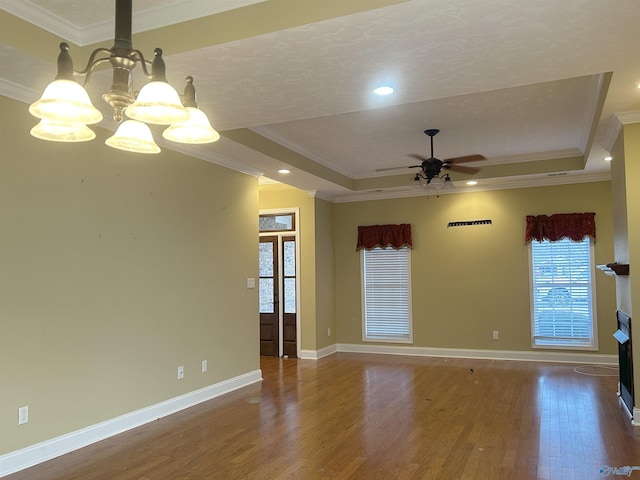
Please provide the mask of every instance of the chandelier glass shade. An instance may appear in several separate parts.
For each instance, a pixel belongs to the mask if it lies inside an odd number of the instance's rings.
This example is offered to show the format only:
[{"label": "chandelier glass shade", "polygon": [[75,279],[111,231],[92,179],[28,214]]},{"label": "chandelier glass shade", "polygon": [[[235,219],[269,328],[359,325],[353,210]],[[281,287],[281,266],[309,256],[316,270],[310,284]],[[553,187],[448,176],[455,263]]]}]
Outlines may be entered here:
[{"label": "chandelier glass shade", "polygon": [[[153,62],[148,62],[140,51],[132,47],[132,0],[116,0],[115,19],[115,40],[111,49],[99,48],[91,53],[86,68],[81,71],[74,70],[68,44],[61,43],[57,64],[58,72],[55,80],[46,87],[41,97],[29,107],[29,112],[42,121],[30,130],[33,136],[40,139],[59,142],[72,142],[87,141],[95,138],[95,134],[87,125],[99,123],[103,118],[102,112],[93,106],[85,89],[96,66],[109,62],[112,68],[113,78],[110,90],[101,96],[112,107],[114,120],[121,124],[114,135],[105,142],[108,146],[138,153],[158,153],[161,149],[155,144],[150,128],[145,124],[170,125],[164,138],[181,143],[206,143],[218,140],[220,136],[211,126],[205,114],[197,107],[192,77],[188,77],[183,99],[167,81],[161,49],[155,48]],[[138,63],[141,67],[143,75],[149,80],[136,95],[132,89],[131,72]],[[76,80],[84,78],[82,85]]]},{"label": "chandelier glass shade", "polygon": [[94,124],[102,121],[103,117],[102,113],[93,106],[85,89],[74,80],[61,79],[57,79],[47,86],[39,100],[30,105],[29,112],[35,117],[52,121],[73,123]]},{"label": "chandelier glass shade", "polygon": [[216,130],[212,128],[205,114],[199,109],[192,107],[186,107],[190,117],[186,121],[173,124],[163,131],[162,136],[166,139],[174,142],[192,144],[210,143],[216,141],[220,138],[220,134]]},{"label": "chandelier glass shade", "polygon": [[451,190],[455,188],[455,186],[448,173],[446,173],[440,176],[439,175],[427,176],[421,173],[416,173],[414,177],[414,186],[418,189],[423,189],[429,192],[437,193],[442,190]]},{"label": "chandelier glass shade", "polygon": [[160,81],[152,81],[143,86],[138,95],[134,103],[128,106],[125,111],[126,116],[132,119],[151,124],[165,125],[185,121],[189,118],[189,114],[181,102],[178,94],[174,88],[166,82]]},{"label": "chandelier glass shade", "polygon": [[186,83],[182,102],[188,114],[188,118],[183,121],[176,122],[163,131],[163,138],[174,142],[192,144],[200,144],[214,142],[220,138],[220,134],[211,126],[207,117],[197,106],[195,95],[195,88],[193,85],[193,77],[187,76]]},{"label": "chandelier glass shade", "polygon": [[138,153],[155,154],[161,151],[160,147],[154,141],[150,128],[145,123],[135,120],[126,120],[120,124],[113,136],[106,139],[105,144],[113,148]]},{"label": "chandelier glass shade", "polygon": [[60,142],[81,142],[93,140],[97,134],[83,123],[79,123],[57,122],[52,120],[42,119],[37,125],[32,128],[30,132],[32,136],[44,140]]}]

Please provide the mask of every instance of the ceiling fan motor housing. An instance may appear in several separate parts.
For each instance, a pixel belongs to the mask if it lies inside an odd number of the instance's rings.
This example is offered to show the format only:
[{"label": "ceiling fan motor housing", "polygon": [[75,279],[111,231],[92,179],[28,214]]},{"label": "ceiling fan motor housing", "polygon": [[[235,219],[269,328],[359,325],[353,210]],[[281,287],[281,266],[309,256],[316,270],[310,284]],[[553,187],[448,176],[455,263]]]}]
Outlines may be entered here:
[{"label": "ceiling fan motor housing", "polygon": [[428,180],[430,180],[435,177],[439,175],[443,165],[443,162],[438,159],[434,158],[430,158],[428,161],[426,160],[422,162],[422,169],[424,173]]}]

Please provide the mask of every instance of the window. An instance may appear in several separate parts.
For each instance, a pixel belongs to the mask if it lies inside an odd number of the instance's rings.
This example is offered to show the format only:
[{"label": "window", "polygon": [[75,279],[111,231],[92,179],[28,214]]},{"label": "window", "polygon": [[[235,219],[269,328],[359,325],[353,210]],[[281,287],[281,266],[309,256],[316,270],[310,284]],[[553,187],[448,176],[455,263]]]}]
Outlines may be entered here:
[{"label": "window", "polygon": [[389,342],[412,342],[411,299],[410,268],[410,249],[406,246],[398,248],[375,248],[361,251],[363,323],[363,340]]},{"label": "window", "polygon": [[530,256],[532,316],[532,347],[557,348],[596,349],[597,345],[593,295],[593,252],[592,241],[586,236],[582,241],[576,242],[566,238],[553,242],[545,239],[541,241],[533,240],[530,245]]},{"label": "window", "polygon": [[289,214],[263,214],[259,216],[259,231],[262,232],[285,231],[293,231],[296,229],[295,224],[295,213]]}]

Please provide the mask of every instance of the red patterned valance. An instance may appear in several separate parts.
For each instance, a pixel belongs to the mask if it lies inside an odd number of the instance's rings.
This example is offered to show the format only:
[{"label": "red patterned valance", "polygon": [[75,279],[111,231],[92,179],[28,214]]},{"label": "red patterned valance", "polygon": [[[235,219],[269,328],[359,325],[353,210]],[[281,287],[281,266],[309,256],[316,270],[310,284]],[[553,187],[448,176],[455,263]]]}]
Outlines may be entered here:
[{"label": "red patterned valance", "polygon": [[398,225],[382,225],[358,226],[358,230],[357,251],[363,248],[370,249],[377,247],[385,248],[389,246],[398,249],[404,246],[412,247],[411,224],[400,224]]},{"label": "red patterned valance", "polygon": [[583,240],[586,236],[590,237],[595,241],[596,237],[595,220],[595,213],[588,213],[554,214],[550,216],[545,215],[531,216],[526,216],[526,225],[525,242],[527,243],[533,240],[541,241],[545,239],[552,241],[558,241],[564,238],[567,238],[577,242]]}]

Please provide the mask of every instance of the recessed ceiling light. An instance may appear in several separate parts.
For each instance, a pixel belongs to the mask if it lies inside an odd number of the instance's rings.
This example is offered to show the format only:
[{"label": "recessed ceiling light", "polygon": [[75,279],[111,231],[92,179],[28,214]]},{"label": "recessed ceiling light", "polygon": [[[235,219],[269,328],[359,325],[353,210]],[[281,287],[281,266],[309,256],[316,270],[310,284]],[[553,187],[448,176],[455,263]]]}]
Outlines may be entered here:
[{"label": "recessed ceiling light", "polygon": [[605,162],[606,161],[610,161],[612,160],[612,156],[606,156],[608,157],[604,157]]},{"label": "recessed ceiling light", "polygon": [[471,186],[473,185],[477,185],[478,183],[477,181],[473,180],[466,182],[466,184]]},{"label": "recessed ceiling light", "polygon": [[381,96],[391,95],[394,91],[393,87],[387,86],[381,86],[375,89],[374,88],[374,93]]},{"label": "recessed ceiling light", "polygon": [[291,173],[290,172],[290,170],[286,169],[282,169],[278,170],[278,173],[285,174]]}]

